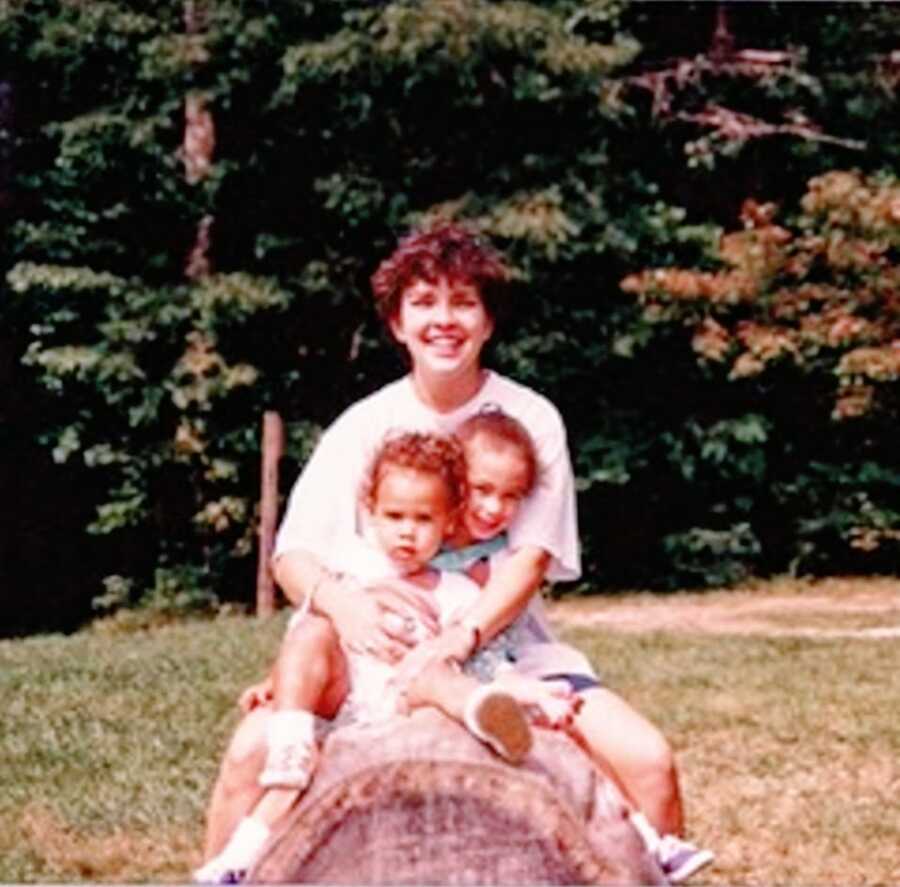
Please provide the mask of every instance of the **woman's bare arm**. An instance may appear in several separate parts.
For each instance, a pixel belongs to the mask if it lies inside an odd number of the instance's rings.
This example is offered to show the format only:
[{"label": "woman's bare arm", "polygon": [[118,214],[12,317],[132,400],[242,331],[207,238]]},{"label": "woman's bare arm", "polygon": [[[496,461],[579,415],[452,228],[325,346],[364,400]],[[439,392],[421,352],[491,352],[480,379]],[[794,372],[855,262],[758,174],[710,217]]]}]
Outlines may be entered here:
[{"label": "woman's bare arm", "polygon": [[312,611],[329,619],[343,642],[353,648],[364,649],[371,654],[389,661],[395,661],[403,657],[412,641],[396,628],[397,623],[383,617],[390,611],[402,617],[412,611],[433,632],[437,627],[437,614],[432,604],[421,596],[396,584],[382,583],[372,588],[365,588],[353,578],[328,569],[314,553],[298,549],[283,553],[274,562],[273,569],[276,580],[290,601],[297,607],[309,606]]}]

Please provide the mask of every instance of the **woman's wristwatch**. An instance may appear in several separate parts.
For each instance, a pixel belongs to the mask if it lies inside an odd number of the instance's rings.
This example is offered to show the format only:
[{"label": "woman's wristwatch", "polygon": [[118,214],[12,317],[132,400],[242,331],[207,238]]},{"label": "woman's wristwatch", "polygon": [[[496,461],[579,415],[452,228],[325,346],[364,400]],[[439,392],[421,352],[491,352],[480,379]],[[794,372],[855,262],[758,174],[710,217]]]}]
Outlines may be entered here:
[{"label": "woman's wristwatch", "polygon": [[334,571],[320,565],[320,571],[307,598],[305,609],[312,609],[314,601],[321,587],[326,584],[331,585],[338,586],[346,584],[348,578],[346,574],[338,571]]}]

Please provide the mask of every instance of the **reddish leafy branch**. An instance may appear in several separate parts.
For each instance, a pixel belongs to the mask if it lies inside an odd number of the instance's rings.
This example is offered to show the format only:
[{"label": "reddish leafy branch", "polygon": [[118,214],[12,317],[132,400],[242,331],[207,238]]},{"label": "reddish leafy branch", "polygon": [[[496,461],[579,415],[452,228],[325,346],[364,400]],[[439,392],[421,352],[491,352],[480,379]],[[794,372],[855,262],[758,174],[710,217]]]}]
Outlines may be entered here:
[{"label": "reddish leafy branch", "polygon": [[878,406],[878,389],[900,380],[900,270],[895,255],[900,242],[900,184],[895,180],[865,178],[853,172],[835,172],[813,179],[802,202],[802,212],[792,229],[775,224],[775,205],[746,201],[742,212],[743,230],[723,235],[718,247],[723,269],[714,272],[669,268],[647,270],[624,278],[621,288],[638,296],[648,322],[680,322],[692,330],[691,346],[703,362],[728,366],[731,380],[756,376],[785,360],[809,372],[832,372],[838,379],[833,419],[847,419],[867,414]]}]

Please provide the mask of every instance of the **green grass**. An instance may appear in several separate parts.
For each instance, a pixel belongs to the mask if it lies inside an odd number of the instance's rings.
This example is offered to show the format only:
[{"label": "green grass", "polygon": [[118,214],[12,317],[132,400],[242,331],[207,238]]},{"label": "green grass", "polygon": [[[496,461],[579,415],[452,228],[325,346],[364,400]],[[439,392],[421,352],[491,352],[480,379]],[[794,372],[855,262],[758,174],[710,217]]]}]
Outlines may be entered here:
[{"label": "green grass", "polygon": [[[677,750],[691,835],[717,852],[717,863],[702,880],[722,884],[870,884],[900,882],[900,818],[895,814],[900,779],[900,644],[889,640],[821,640],[722,635],[618,634],[581,629],[567,633],[596,660],[606,680],[663,729]],[[233,702],[240,687],[263,674],[276,648],[284,621],[232,617],[126,634],[86,632],[70,637],[48,636],[0,643],[0,692],[5,704],[0,730],[0,882],[95,881],[183,881],[199,859],[204,807],[221,752],[238,715]]]},{"label": "green grass", "polygon": [[[236,720],[235,693],[241,685],[261,675],[277,645],[282,619],[262,624],[252,619],[231,618],[166,627],[147,632],[108,635],[87,632],[70,637],[52,636],[0,643],[0,696],[5,702],[4,718],[0,722],[0,766],[4,783],[0,798],[0,881],[181,879],[200,847],[202,814],[221,750]],[[143,844],[157,849],[140,854]]]},{"label": "green grass", "polygon": [[609,682],[663,729],[677,751],[691,837],[718,853],[715,867],[703,873],[705,882],[726,884],[895,884],[900,878],[900,818],[895,813],[900,784],[900,649],[896,641],[820,640],[724,635],[603,635],[581,630],[569,633],[602,666]]}]

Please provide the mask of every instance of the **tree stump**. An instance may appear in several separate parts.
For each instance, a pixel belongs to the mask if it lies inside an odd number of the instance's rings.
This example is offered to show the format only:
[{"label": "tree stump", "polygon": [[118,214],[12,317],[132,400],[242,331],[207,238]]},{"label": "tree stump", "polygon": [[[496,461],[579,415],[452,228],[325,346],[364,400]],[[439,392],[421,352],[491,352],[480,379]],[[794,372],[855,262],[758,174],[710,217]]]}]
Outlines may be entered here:
[{"label": "tree stump", "polygon": [[247,879],[252,883],[293,883],[402,885],[665,884],[665,879],[628,819],[618,791],[595,769],[583,751],[563,733],[536,729],[534,748],[519,768],[502,762],[458,725],[431,708],[383,724],[341,727],[327,738],[316,778],[297,806],[286,817]]}]

